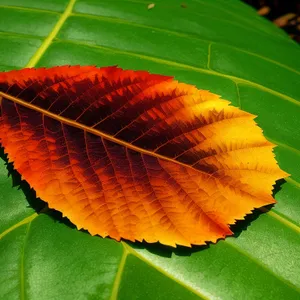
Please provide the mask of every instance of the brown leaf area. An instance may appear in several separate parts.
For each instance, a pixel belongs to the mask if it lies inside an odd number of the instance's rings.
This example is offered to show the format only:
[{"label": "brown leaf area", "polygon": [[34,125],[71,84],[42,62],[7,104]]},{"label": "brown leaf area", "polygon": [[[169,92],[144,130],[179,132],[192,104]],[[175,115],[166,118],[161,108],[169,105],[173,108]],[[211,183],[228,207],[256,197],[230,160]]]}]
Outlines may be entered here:
[{"label": "brown leaf area", "polygon": [[267,141],[254,120],[255,116],[229,105],[229,102],[210,92],[174,80],[170,77],[139,71],[123,70],[116,67],[97,68],[93,67],[63,66],[46,69],[29,69],[0,73],[0,101],[1,105],[0,134],[1,142],[14,166],[35,190],[38,197],[49,203],[49,207],[60,211],[78,227],[86,229],[93,235],[108,236],[117,240],[122,238],[133,241],[159,242],[171,246],[182,245],[187,246],[204,244],[232,234],[229,225],[242,218],[256,208],[276,202],[271,195],[274,182],[288,175],[278,167],[272,150],[274,145]]}]

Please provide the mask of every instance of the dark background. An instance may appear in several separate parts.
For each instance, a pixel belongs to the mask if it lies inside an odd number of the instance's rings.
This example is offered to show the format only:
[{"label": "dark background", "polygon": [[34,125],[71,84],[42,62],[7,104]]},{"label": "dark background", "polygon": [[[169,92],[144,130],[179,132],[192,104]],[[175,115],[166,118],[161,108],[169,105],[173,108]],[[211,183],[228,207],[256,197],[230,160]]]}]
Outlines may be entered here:
[{"label": "dark background", "polygon": [[243,0],[243,2],[247,3],[255,8],[259,14],[270,20],[279,27],[280,27],[289,34],[291,38],[300,43],[300,0]]}]

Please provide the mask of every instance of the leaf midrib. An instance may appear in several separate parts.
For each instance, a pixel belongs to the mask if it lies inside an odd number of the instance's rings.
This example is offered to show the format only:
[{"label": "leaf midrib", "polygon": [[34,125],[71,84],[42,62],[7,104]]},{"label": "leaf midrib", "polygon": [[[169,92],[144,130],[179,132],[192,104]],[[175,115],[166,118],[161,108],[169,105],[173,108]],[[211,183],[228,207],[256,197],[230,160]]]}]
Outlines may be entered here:
[{"label": "leaf midrib", "polygon": [[[175,159],[159,154],[156,152],[147,150],[124,141],[104,132],[83,124],[65,117],[56,114],[32,104],[25,101],[21,99],[10,95],[0,91],[0,105],[3,98],[9,100],[22,106],[33,110],[51,118],[64,124],[77,128],[95,135],[110,141],[124,147],[140,153],[154,157],[162,160],[171,162],[193,170],[211,178],[213,178],[218,181],[221,180],[213,173],[207,173],[201,170],[196,168],[192,165],[186,164]],[[250,195],[250,193],[243,191],[244,192]]]},{"label": "leaf midrib", "polygon": [[[3,98],[9,100],[22,106],[28,108],[32,110],[40,113],[64,124],[69,125],[103,138],[112,142],[113,142],[137,152],[148,155],[186,167],[195,170],[200,173],[214,177],[214,175],[205,172],[195,168],[190,165],[181,162],[171,158],[159,154],[155,152],[144,149],[140,147],[135,146],[130,143],[124,141],[104,132],[78,122],[62,116],[53,113],[49,111],[27,102],[19,98],[10,95],[0,91],[0,105]],[[214,178],[218,179],[217,177]]]}]

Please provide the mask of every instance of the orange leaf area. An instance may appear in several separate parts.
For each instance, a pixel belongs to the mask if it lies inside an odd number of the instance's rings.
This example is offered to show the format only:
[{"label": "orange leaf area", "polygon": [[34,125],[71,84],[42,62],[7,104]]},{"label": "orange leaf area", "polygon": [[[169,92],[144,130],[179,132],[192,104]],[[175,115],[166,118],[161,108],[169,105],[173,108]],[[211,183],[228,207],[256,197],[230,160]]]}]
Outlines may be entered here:
[{"label": "orange leaf area", "polygon": [[217,95],[184,83],[179,83],[171,77],[149,74],[148,72],[125,70],[115,67],[98,68],[94,67],[63,66],[46,69],[28,69],[0,73],[0,101],[1,105],[0,134],[1,143],[15,167],[34,189],[39,197],[48,203],[50,207],[60,211],[78,227],[86,229],[93,235],[108,236],[117,240],[122,238],[133,241],[159,242],[171,246],[182,245],[187,246],[204,244],[209,241],[214,242],[232,233],[229,227],[254,209],[276,202],[271,195],[275,181],[288,175],[278,167],[273,152],[274,145],[266,140],[254,120],[255,116],[232,106]]}]

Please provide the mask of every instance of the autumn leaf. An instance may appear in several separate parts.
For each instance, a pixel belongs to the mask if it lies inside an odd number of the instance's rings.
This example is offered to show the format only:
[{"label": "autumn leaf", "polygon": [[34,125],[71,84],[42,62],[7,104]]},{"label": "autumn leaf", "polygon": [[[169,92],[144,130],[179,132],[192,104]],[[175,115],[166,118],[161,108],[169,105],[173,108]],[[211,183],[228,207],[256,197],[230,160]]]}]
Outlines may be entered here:
[{"label": "autumn leaf", "polygon": [[278,167],[273,152],[274,144],[267,141],[254,120],[255,116],[232,106],[229,102],[210,92],[176,81],[172,77],[150,74],[144,71],[123,70],[116,67],[97,68],[93,67],[63,66],[46,69],[28,69],[0,73],[0,95],[1,107],[0,134],[1,142],[14,166],[35,190],[38,197],[49,203],[49,207],[60,211],[78,227],[86,229],[93,235],[108,236],[117,240],[122,238],[133,241],[159,242],[171,246],[182,245],[187,246],[204,244],[232,234],[229,226],[256,208],[274,203],[271,193],[275,181],[288,175]]}]

